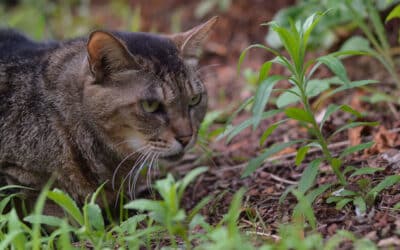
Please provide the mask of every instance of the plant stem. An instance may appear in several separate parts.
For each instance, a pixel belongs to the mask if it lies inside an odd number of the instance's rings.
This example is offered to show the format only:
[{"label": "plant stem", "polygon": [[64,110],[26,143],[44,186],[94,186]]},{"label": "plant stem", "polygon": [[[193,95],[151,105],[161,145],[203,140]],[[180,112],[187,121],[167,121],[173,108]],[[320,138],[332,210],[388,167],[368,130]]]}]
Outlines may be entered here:
[{"label": "plant stem", "polygon": [[298,79],[301,83],[299,87],[301,93],[302,101],[303,104],[306,111],[312,118],[311,127],[312,125],[312,130],[313,130],[322,149],[323,154],[328,162],[339,181],[342,185],[346,185],[346,180],[344,176],[340,171],[340,167],[337,167],[334,163],[334,159],[331,154],[328,147],[328,144],[319,127],[316,121],[304,88],[301,87],[306,85],[305,81],[304,83],[304,78],[302,79]]}]

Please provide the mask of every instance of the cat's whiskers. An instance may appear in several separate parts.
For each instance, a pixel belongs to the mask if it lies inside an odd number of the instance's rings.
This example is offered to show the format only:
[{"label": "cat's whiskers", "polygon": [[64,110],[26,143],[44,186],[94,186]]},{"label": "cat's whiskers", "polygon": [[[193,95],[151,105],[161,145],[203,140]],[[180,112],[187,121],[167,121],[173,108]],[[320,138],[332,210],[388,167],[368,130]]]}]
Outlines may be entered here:
[{"label": "cat's whiskers", "polygon": [[[135,171],[131,171],[129,179],[128,193],[129,193],[131,199],[135,199],[136,198],[135,189],[137,180],[143,169],[146,165],[148,159],[152,157],[153,152],[150,150],[147,154],[145,159],[142,162],[138,168],[137,166],[132,169]],[[134,175],[134,176],[131,175],[135,174]]]},{"label": "cat's whiskers", "polygon": [[153,191],[151,183],[151,172],[153,167],[153,163],[155,163],[157,167],[158,165],[158,159],[161,153],[157,152],[156,152],[153,157],[150,163],[147,171],[146,184],[150,191],[151,195],[153,194]]},{"label": "cat's whiskers", "polygon": [[115,189],[115,180],[117,173],[119,169],[123,164],[126,161],[135,154],[140,153],[140,151],[147,149],[150,146],[146,145],[142,147],[141,147],[133,152],[127,155],[118,165],[115,169],[113,173],[112,180],[112,188]]},{"label": "cat's whiskers", "polygon": [[123,185],[126,181],[132,174],[132,171],[134,171],[135,167],[140,164],[144,159],[146,156],[146,154],[151,150],[148,150],[152,147],[150,145],[146,145],[145,149],[141,149],[146,151],[140,155],[138,159],[136,159],[134,164],[129,172],[124,178],[121,183],[117,193],[115,205],[119,204],[118,203],[119,195],[121,192],[124,185]]}]

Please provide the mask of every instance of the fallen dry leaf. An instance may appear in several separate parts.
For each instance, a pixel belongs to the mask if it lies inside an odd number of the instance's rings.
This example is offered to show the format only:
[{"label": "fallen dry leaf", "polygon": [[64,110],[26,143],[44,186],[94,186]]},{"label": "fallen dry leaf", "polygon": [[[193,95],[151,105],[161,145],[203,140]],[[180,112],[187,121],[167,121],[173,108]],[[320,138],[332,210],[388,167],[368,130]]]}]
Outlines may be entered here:
[{"label": "fallen dry leaf", "polygon": [[384,126],[380,126],[379,129],[376,134],[373,135],[375,144],[370,148],[365,151],[366,156],[367,155],[372,155],[381,153],[386,151],[399,145],[399,137],[397,133],[391,132],[387,130]]}]

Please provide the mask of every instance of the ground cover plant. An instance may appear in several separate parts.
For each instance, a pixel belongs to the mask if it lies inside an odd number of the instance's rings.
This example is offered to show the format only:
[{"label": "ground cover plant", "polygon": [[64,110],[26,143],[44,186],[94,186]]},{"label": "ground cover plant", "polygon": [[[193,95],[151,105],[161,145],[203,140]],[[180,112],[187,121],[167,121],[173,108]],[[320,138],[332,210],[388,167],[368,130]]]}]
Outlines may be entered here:
[{"label": "ground cover plant", "polygon": [[[279,9],[296,6],[292,0],[266,4],[255,0],[245,4],[234,1],[156,1],[150,6],[143,2],[132,6],[128,1],[116,1],[112,7],[93,1],[64,2],[65,8],[55,2],[36,1],[35,10],[29,1],[21,1],[13,7],[0,5],[1,23],[27,29],[37,38],[73,36],[104,25],[99,20],[117,20],[119,27],[128,30],[177,31],[193,18],[219,14],[222,20],[221,29],[214,34],[201,62],[205,67],[209,84],[210,110],[199,132],[200,145],[172,168],[161,170],[153,185],[154,195],[145,195],[122,206],[118,220],[112,217],[109,211],[101,211],[96,201],[102,198],[102,186],[80,207],[64,192],[48,186],[43,190],[34,210],[19,217],[14,206],[23,198],[17,193],[9,193],[26,187],[7,186],[1,188],[0,211],[0,249],[346,249],[399,248],[400,222],[400,179],[398,122],[385,104],[362,102],[372,93],[383,92],[395,110],[399,108],[393,91],[395,87],[381,89],[381,86],[394,81],[385,69],[380,70],[370,56],[380,57],[382,52],[373,45],[375,55],[365,49],[359,36],[335,51],[313,53],[313,48],[322,48],[314,42],[333,13],[344,15],[343,9],[316,9],[286,24],[279,21],[267,23],[283,46],[282,50],[272,49],[270,44],[247,46],[257,40],[263,42],[266,31],[258,25],[273,18]],[[65,218],[42,215],[44,200],[51,200],[64,210]],[[381,31],[386,28],[384,20],[389,15],[372,2],[361,2],[370,4]],[[378,42],[387,40],[391,51],[399,46],[393,43],[399,36],[386,30],[378,35]],[[373,16],[360,15],[358,20],[369,32],[374,32],[376,24],[364,21]],[[26,22],[25,15],[40,16],[38,23]],[[373,65],[371,70],[358,64],[361,57]],[[101,13],[102,7],[111,10],[107,15]],[[250,83],[239,77],[242,72],[247,72],[245,76]],[[387,76],[392,80],[382,80],[379,75]],[[390,54],[395,64],[397,54]],[[362,71],[362,77],[356,77],[358,70]],[[342,1],[328,1],[333,5]],[[357,35],[367,33],[363,29]]]}]

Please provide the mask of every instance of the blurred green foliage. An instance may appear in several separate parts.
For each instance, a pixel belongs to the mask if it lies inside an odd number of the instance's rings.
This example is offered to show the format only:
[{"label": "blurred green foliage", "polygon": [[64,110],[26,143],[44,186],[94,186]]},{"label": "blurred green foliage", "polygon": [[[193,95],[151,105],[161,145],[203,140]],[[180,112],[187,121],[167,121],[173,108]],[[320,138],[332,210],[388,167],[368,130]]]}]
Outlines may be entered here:
[{"label": "blurred green foliage", "polygon": [[[296,4],[280,10],[273,19],[282,26],[286,27],[290,27],[290,21],[305,19],[313,13],[320,11],[322,12],[329,10],[326,16],[316,28],[311,35],[310,38],[309,46],[313,48],[320,48],[325,49],[331,47],[337,39],[338,32],[348,32],[357,27],[354,16],[350,9],[346,5],[346,1],[328,0],[298,0]],[[367,17],[371,14],[367,9],[367,5],[366,0],[351,0],[351,4],[361,17]],[[374,6],[377,10],[382,11],[399,2],[399,0],[372,0]],[[266,39],[267,43],[273,48],[279,48],[283,46],[276,33],[271,31],[267,34]]]},{"label": "blurred green foliage", "polygon": [[56,38],[59,39],[70,38],[85,34],[96,28],[119,28],[131,31],[138,31],[140,28],[140,7],[132,8],[129,4],[129,0],[120,0],[108,1],[101,5],[96,5],[95,9],[90,0],[69,0],[65,1],[37,0],[22,0],[16,1],[0,2],[0,27],[9,27],[18,29],[36,39]]}]

